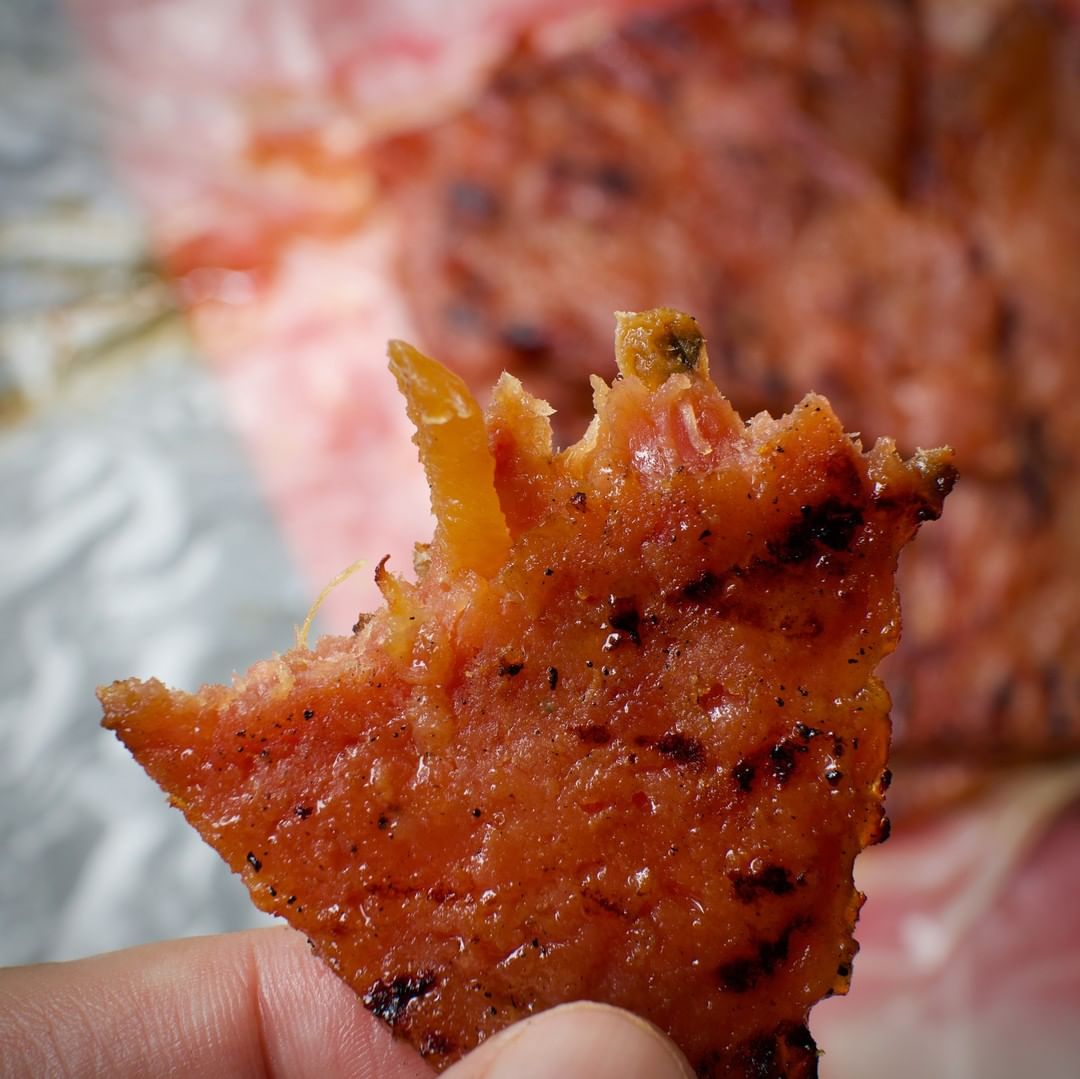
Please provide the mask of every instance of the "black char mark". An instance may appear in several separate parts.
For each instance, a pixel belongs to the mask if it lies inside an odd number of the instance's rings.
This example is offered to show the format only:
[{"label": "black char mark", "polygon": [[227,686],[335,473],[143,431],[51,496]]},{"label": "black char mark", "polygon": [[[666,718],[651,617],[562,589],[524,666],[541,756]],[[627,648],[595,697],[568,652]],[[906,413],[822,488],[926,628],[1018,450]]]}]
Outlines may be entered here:
[{"label": "black char mark", "polygon": [[640,615],[636,603],[633,599],[621,598],[612,598],[612,610],[607,622],[614,632],[609,637],[605,647],[611,649],[626,640],[637,645],[641,645],[640,624]]},{"label": "black char mark", "polygon": [[672,731],[662,736],[655,744],[655,749],[664,756],[668,757],[678,764],[689,765],[702,765],[705,760],[705,752],[702,743],[696,739],[687,736],[678,731]]},{"label": "black char mark", "polygon": [[750,1077],[754,1079],[815,1079],[818,1075],[818,1053],[815,1041],[804,1024],[784,1023],[778,1026],[773,1034],[757,1036],[742,1044],[732,1053],[721,1054],[714,1051],[699,1062],[697,1069],[698,1075],[712,1079],[736,1075]]},{"label": "black char mark", "polygon": [[683,587],[681,594],[682,598],[688,601],[697,602],[707,601],[715,595],[719,587],[720,582],[716,575],[709,571],[704,571],[700,576]]},{"label": "black char mark", "polygon": [[782,785],[788,781],[795,769],[797,760],[796,753],[800,752],[806,753],[806,745],[789,738],[785,738],[771,747],[768,754],[770,767],[775,778]]},{"label": "black char mark", "polygon": [[697,367],[704,342],[703,335],[696,329],[685,328],[680,331],[672,330],[664,346],[666,350],[681,367],[688,371],[694,371]]},{"label": "black char mark", "polygon": [[389,984],[381,980],[375,982],[363,996],[363,1002],[370,1011],[393,1026],[401,1017],[412,1000],[422,997],[436,985],[436,979],[430,971],[415,975],[398,975]]},{"label": "black char mark", "polygon": [[738,993],[744,993],[756,987],[763,978],[770,977],[789,956],[791,936],[807,924],[807,919],[799,918],[790,923],[776,939],[759,942],[755,955],[735,959],[721,965],[717,970],[717,980],[723,990]]},{"label": "black char mark", "polygon": [[801,520],[791,528],[782,539],[768,544],[769,553],[780,563],[799,563],[812,556],[819,545],[834,551],[843,551],[849,549],[857,528],[863,524],[863,516],[860,508],[830,497],[818,506],[805,505],[801,507]]},{"label": "black char mark", "polygon": [[733,776],[740,791],[749,793],[751,791],[756,772],[756,766],[750,761],[745,760],[738,763],[733,770]]},{"label": "black char mark", "polygon": [[796,881],[785,867],[770,864],[756,872],[740,873],[733,871],[728,874],[740,902],[748,904],[756,901],[759,896],[764,895],[782,896],[790,894],[795,891]]}]

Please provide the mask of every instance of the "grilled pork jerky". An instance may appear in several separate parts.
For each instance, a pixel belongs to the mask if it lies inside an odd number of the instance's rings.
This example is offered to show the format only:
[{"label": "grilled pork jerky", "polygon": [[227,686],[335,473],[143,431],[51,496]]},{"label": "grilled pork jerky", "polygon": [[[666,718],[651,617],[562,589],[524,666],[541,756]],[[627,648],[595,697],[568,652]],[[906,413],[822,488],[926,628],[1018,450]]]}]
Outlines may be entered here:
[{"label": "grilled pork jerky", "polygon": [[893,578],[899,551],[923,522],[937,517],[954,477],[948,451],[921,452],[905,463],[886,439],[864,454],[820,396],[808,395],[787,417],[741,420],[710,379],[705,342],[695,320],[667,309],[619,317],[616,343],[620,377],[610,386],[594,379],[596,415],[584,438],[561,453],[553,450],[550,409],[505,375],[485,417],[460,378],[403,343],[391,344],[391,363],[415,426],[438,524],[432,544],[418,548],[415,583],[380,565],[376,576],[387,602],[346,637],[332,637],[256,665],[232,685],[177,692],[156,681],[118,681],[100,691],[106,723],[245,883],[258,907],[286,918],[376,1014],[440,1068],[514,1020],[565,1001],[590,998],[632,1009],[670,1034],[703,1076],[815,1075],[817,1052],[805,1021],[821,996],[846,990],[856,945],[851,934],[862,899],[851,880],[858,851],[888,834],[882,807],[889,737],[888,696],[872,672],[898,640],[899,612]]}]

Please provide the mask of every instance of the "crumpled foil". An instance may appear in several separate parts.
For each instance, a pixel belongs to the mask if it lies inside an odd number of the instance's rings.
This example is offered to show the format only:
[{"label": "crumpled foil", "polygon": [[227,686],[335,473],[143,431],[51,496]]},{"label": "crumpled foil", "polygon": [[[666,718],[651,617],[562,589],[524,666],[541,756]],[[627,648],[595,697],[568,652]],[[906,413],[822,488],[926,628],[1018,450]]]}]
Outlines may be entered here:
[{"label": "crumpled foil", "polygon": [[101,729],[94,687],[118,677],[155,675],[183,689],[225,679],[258,658],[289,646],[308,598],[226,422],[214,383],[196,355],[167,289],[149,267],[140,223],[107,170],[94,106],[58,3],[8,0],[0,8],[0,612],[5,642],[0,661],[0,964],[66,959],[161,938],[264,924],[242,887],[109,733]]}]

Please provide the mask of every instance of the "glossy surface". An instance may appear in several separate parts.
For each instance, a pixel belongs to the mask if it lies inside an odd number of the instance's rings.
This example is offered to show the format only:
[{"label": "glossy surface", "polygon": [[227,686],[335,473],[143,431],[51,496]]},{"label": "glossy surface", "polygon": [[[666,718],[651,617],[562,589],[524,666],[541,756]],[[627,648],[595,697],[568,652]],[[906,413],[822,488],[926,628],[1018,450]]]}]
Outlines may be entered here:
[{"label": "glossy surface", "polygon": [[[432,547],[419,549],[417,584],[378,570],[387,606],[359,623],[357,632],[259,664],[232,687],[210,686],[194,696],[132,679],[102,689],[106,722],[248,885],[258,906],[287,917],[363,1000],[439,1067],[515,1019],[567,999],[592,998],[628,1007],[668,1030],[703,1075],[813,1075],[817,1058],[804,1021],[821,995],[846,989],[855,947],[851,932],[861,899],[850,881],[854,855],[887,832],[881,806],[888,741],[887,696],[872,671],[898,638],[895,559],[920,522],[937,516],[954,476],[947,451],[930,451],[904,464],[885,440],[864,456],[845,434],[823,398],[809,396],[787,418],[741,421],[709,379],[704,344],[690,319],[663,310],[619,317],[620,380],[593,384],[599,415],[582,442],[553,455],[547,409],[507,376],[498,384],[486,421],[497,497],[512,541],[502,565],[478,573],[442,519]],[[491,497],[478,468],[464,480],[430,467],[435,512]],[[431,362],[398,350],[404,383]]]}]

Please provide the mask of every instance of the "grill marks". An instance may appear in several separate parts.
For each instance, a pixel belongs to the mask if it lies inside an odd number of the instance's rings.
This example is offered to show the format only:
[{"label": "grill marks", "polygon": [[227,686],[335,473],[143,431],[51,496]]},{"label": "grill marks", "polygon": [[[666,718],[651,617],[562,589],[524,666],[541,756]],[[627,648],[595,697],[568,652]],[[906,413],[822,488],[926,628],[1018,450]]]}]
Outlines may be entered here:
[{"label": "grill marks", "polygon": [[728,992],[744,993],[756,988],[763,979],[771,977],[788,958],[790,952],[791,938],[798,931],[810,925],[810,918],[800,917],[790,922],[776,938],[759,941],[753,954],[733,959],[721,965],[716,972],[717,981],[721,989]]},{"label": "grill marks", "polygon": [[731,871],[728,875],[738,899],[743,903],[752,904],[764,895],[785,896],[794,892],[798,884],[802,883],[802,877],[795,878],[790,871],[780,865],[768,864],[757,870],[745,873]]},{"label": "grill marks", "polygon": [[[765,543],[763,550],[747,559],[745,565],[733,565],[720,569],[708,567],[667,596],[667,603],[673,607],[703,606],[715,614],[769,632],[778,632],[791,639],[812,640],[821,636],[827,628],[817,613],[806,609],[805,596],[790,604],[779,603],[778,596],[790,578],[787,567],[796,567],[822,554],[841,555],[851,551],[865,520],[863,510],[843,499],[831,496],[816,505],[806,504],[800,507],[798,519]],[[836,573],[843,574],[843,563],[838,559]]]},{"label": "grill marks", "polygon": [[791,527],[779,541],[770,541],[767,545],[770,554],[781,564],[800,563],[810,558],[823,546],[831,551],[840,552],[849,550],[857,530],[863,523],[863,514],[859,508],[835,497],[830,497],[818,505],[803,505],[800,510],[801,520]]}]

